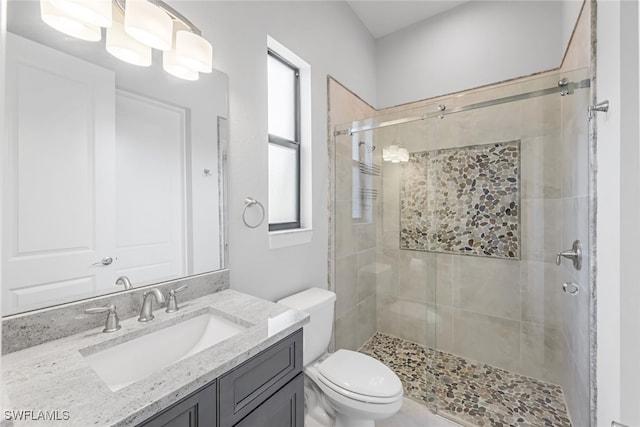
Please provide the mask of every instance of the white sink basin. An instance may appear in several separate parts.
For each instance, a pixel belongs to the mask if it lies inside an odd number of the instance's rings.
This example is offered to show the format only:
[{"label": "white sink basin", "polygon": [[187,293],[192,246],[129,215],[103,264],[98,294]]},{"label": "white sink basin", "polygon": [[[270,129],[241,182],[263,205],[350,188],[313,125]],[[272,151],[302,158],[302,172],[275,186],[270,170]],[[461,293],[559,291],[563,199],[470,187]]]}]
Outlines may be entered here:
[{"label": "white sink basin", "polygon": [[86,360],[112,391],[116,391],[184,359],[246,330],[247,328],[222,317],[207,313],[181,322],[165,328],[92,354],[84,356]]}]

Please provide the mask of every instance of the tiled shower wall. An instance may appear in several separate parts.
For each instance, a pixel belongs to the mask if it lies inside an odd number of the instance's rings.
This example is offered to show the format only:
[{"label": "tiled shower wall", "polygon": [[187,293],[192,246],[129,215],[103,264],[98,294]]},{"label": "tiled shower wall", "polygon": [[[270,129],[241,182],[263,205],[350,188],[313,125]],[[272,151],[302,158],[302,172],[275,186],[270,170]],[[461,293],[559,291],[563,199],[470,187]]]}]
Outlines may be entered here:
[{"label": "tiled shower wall", "polygon": [[[561,175],[557,162],[561,153],[561,95],[552,95],[445,116],[442,120],[436,118],[378,131],[376,142],[395,140],[408,148],[410,152],[521,140],[521,180],[520,259],[504,259],[401,250],[398,245],[400,192],[400,164],[383,164],[383,224],[385,237],[379,252],[380,263],[391,267],[394,279],[378,287],[378,330],[475,360],[559,384],[563,370],[559,362],[565,349],[562,334],[562,308],[561,270],[554,263],[554,255],[561,247]],[[557,75],[545,79],[519,83],[517,87],[498,87],[476,95],[486,99],[494,99],[512,94],[516,90],[526,92],[556,85]],[[441,99],[441,103],[449,106],[455,99]]]},{"label": "tiled shower wall", "polygon": [[[590,328],[596,325],[590,325],[590,281],[589,238],[590,222],[589,209],[590,153],[589,126],[584,106],[589,105],[590,97],[589,91],[582,91],[574,95],[582,98],[575,102],[562,102],[562,136],[563,142],[561,156],[562,191],[560,201],[562,205],[562,249],[569,249],[575,239],[579,239],[583,246],[583,265],[580,271],[575,270],[571,262],[565,259],[562,264],[562,281],[577,283],[580,289],[579,293],[574,296],[566,295],[562,301],[562,332],[567,350],[562,356],[563,376],[560,383],[563,387],[572,420],[575,426],[590,426],[590,366],[591,362],[590,339]],[[572,44],[563,64],[562,70],[569,70],[591,66],[592,3],[587,1],[580,17],[579,23],[574,34]]]},{"label": "tiled shower wall", "polygon": [[[496,366],[562,385],[574,425],[589,425],[589,263],[588,259],[589,201],[589,146],[586,110],[590,96],[589,88],[565,97],[554,95],[487,108],[378,130],[374,138],[379,146],[394,144],[407,147],[411,152],[521,139],[521,209],[521,259],[517,261],[399,250],[400,165],[384,162],[382,195],[383,201],[382,244],[378,251],[378,265],[390,266],[392,272],[377,282],[378,330]],[[561,71],[521,81],[520,90],[525,92],[555,85],[561,76],[575,81],[587,78],[590,58],[590,5],[586,2]],[[492,89],[472,92],[462,97],[443,98],[429,101],[431,108],[441,103],[449,107],[509,95],[514,91],[504,84]],[[580,273],[566,259],[559,268],[555,264],[555,253],[570,248],[574,239],[582,240],[585,256]],[[415,115],[409,109],[430,106],[423,102],[378,112],[382,115]],[[562,282],[575,282],[582,288],[576,297],[562,292]]]},{"label": "tiled shower wall", "polygon": [[[359,180],[360,176],[354,156],[354,143],[356,152],[363,155],[366,147],[359,145],[360,137],[343,136],[335,139],[335,144],[330,142],[330,159],[335,160],[328,162],[336,169],[328,174],[333,180],[331,184],[335,198],[329,197],[329,205],[330,228],[334,229],[330,236],[330,251],[329,260],[335,262],[335,268],[329,265],[329,288],[337,293],[334,333],[334,347],[356,350],[376,332],[376,275],[371,272],[375,269],[376,249],[376,231],[375,224],[378,220],[378,200],[366,200],[372,206],[367,208],[371,216],[363,219],[354,218],[354,209],[359,210],[363,202],[359,197],[353,198],[354,167],[356,167],[355,175]],[[334,125],[371,117],[375,114],[375,110],[333,79],[328,77],[329,113],[329,126],[328,133],[333,140]],[[372,177],[366,184],[370,187],[379,186],[380,177]],[[379,159],[381,150],[371,152]]]}]

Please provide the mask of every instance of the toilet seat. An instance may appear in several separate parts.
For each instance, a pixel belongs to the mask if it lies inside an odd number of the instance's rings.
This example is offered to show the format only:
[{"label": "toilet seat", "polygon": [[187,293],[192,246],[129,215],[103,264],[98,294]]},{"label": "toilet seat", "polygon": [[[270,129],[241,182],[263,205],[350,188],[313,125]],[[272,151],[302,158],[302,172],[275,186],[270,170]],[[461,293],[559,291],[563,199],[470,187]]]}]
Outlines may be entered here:
[{"label": "toilet seat", "polygon": [[317,365],[317,379],[337,393],[346,397],[362,402],[384,404],[396,402],[401,397],[403,392],[402,385],[397,375],[381,362],[367,355],[349,350],[340,349]]}]

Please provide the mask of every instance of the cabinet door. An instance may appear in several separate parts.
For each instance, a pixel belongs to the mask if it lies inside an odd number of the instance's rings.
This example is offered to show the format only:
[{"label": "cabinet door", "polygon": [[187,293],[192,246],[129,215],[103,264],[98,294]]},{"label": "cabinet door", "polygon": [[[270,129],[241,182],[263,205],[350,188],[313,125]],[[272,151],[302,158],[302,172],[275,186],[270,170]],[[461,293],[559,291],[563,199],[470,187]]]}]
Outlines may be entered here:
[{"label": "cabinet door", "polygon": [[216,382],[186,398],[167,409],[163,412],[142,424],[138,427],[216,427]]},{"label": "cabinet door", "polygon": [[304,374],[302,372],[237,424],[237,427],[304,427]]},{"label": "cabinet door", "polygon": [[219,378],[219,419],[221,427],[228,427],[234,425],[250,413],[257,407],[301,372],[303,356],[302,351],[302,330],[300,329]]}]

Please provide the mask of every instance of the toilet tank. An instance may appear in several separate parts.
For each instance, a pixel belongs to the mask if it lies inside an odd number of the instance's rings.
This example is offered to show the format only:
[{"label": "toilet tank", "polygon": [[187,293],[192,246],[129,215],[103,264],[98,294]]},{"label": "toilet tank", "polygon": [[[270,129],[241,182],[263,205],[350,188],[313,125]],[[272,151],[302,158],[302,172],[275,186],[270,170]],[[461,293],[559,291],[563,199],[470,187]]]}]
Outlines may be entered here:
[{"label": "toilet tank", "polygon": [[303,361],[305,367],[326,352],[330,343],[334,317],[334,306],[336,297],[335,293],[324,289],[316,288],[311,288],[280,300],[279,299],[278,303],[297,310],[308,313],[310,317],[310,322],[303,327],[304,332],[303,337]]}]

